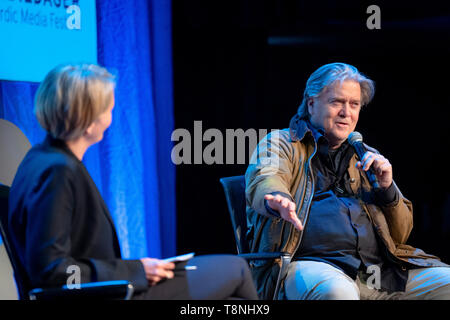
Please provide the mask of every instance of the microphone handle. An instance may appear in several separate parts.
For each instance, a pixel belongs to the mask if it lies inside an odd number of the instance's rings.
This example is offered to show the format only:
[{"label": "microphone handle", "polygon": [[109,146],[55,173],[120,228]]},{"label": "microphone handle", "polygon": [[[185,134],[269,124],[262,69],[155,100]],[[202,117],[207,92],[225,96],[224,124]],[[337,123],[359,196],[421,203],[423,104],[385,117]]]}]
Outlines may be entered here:
[{"label": "microphone handle", "polygon": [[[368,169],[370,170],[365,171],[367,177],[371,185],[376,189],[380,189],[380,187],[376,176],[373,170],[372,166]],[[353,147],[354,147],[357,154],[360,159],[361,160],[366,152],[367,151],[364,147],[361,141],[356,143],[354,143]]]}]

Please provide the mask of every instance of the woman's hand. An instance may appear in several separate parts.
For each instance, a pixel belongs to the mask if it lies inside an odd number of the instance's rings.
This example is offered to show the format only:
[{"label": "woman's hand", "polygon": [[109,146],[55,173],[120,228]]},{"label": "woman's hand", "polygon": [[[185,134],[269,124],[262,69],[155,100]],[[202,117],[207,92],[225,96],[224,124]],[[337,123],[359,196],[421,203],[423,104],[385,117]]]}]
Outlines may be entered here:
[{"label": "woman's hand", "polygon": [[172,262],[165,262],[165,261],[153,258],[142,258],[141,261],[144,267],[145,273],[150,286],[152,286],[156,284],[160,281],[164,279],[170,279],[174,277],[173,269],[175,268],[175,264]]}]

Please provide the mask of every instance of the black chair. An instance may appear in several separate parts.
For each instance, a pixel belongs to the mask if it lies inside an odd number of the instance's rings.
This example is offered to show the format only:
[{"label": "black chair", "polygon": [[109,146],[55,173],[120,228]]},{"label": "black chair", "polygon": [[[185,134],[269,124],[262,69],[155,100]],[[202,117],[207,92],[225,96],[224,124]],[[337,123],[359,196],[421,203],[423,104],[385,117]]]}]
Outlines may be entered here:
[{"label": "black chair", "polygon": [[220,181],[223,187],[231,219],[234,232],[238,255],[239,256],[249,261],[254,260],[274,260],[275,264],[279,259],[280,263],[280,268],[275,288],[273,299],[276,300],[280,289],[281,282],[286,275],[288,266],[291,260],[291,255],[285,252],[250,253],[249,243],[246,241],[247,225],[245,193],[245,180],[244,176],[221,177]]},{"label": "black chair", "polygon": [[131,298],[134,290],[133,286],[127,281],[111,281],[87,283],[80,284],[79,288],[73,288],[66,285],[56,288],[31,288],[29,279],[26,271],[24,267],[21,263],[16,253],[8,231],[8,200],[10,187],[0,184],[0,234],[4,243],[6,251],[10,260],[14,272],[14,276],[18,292],[19,299],[26,300],[61,300],[68,299],[72,300],[85,299],[123,299],[127,300]]}]

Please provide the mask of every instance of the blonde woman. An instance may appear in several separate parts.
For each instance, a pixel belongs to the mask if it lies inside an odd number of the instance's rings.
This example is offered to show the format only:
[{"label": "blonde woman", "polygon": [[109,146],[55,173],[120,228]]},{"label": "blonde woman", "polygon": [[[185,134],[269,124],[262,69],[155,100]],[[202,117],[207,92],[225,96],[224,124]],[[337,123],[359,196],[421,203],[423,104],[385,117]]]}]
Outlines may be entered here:
[{"label": "blonde woman", "polygon": [[40,124],[48,133],[44,143],[32,147],[19,167],[10,192],[9,226],[18,255],[27,272],[29,288],[58,286],[66,284],[68,275],[67,269],[74,264],[80,268],[81,282],[117,280],[128,280],[133,284],[135,291],[134,299],[224,299],[230,297],[256,299],[257,295],[246,262],[239,258],[229,255],[202,256],[192,259],[190,263],[195,264],[197,270],[177,272],[174,263],[146,257],[134,260],[122,259],[113,220],[98,190],[82,162],[83,156],[89,147],[102,140],[104,132],[111,125],[115,84],[114,77],[104,68],[94,65],[67,65],[57,67],[50,72],[41,84],[36,94],[35,113]]}]

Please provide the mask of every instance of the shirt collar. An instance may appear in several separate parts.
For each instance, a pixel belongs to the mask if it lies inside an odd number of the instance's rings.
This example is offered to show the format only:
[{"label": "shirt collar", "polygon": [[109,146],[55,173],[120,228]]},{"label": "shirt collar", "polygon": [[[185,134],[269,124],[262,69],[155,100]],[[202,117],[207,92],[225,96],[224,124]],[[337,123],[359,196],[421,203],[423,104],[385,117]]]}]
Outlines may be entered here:
[{"label": "shirt collar", "polygon": [[305,120],[306,124],[308,128],[311,132],[316,142],[319,142],[321,138],[326,140],[326,138],[324,136],[324,130],[321,128],[316,128],[309,120]]},{"label": "shirt collar", "polygon": [[[325,137],[323,128],[317,128],[311,123],[309,119],[305,118],[298,119],[296,126],[295,134],[296,138],[292,140],[301,140],[305,137],[306,133],[310,132],[317,144],[322,145],[322,144],[326,145],[326,152],[328,152],[328,141]],[[347,139],[339,148],[341,150],[347,149],[348,145]]]},{"label": "shirt collar", "polygon": [[49,134],[48,133],[43,143],[43,145],[52,146],[50,147],[56,148],[64,152],[75,159],[80,162],[80,161],[70,149],[67,145],[65,141],[61,139],[58,139],[53,137]]},{"label": "shirt collar", "polygon": [[[306,119],[305,122],[307,127],[311,133],[314,139],[319,146],[320,152],[327,154],[329,153],[329,145],[328,141],[325,137],[323,128],[318,128],[313,125],[309,120],[310,119]],[[344,152],[348,149],[349,144],[347,140],[345,140],[339,147],[335,152]]]}]

